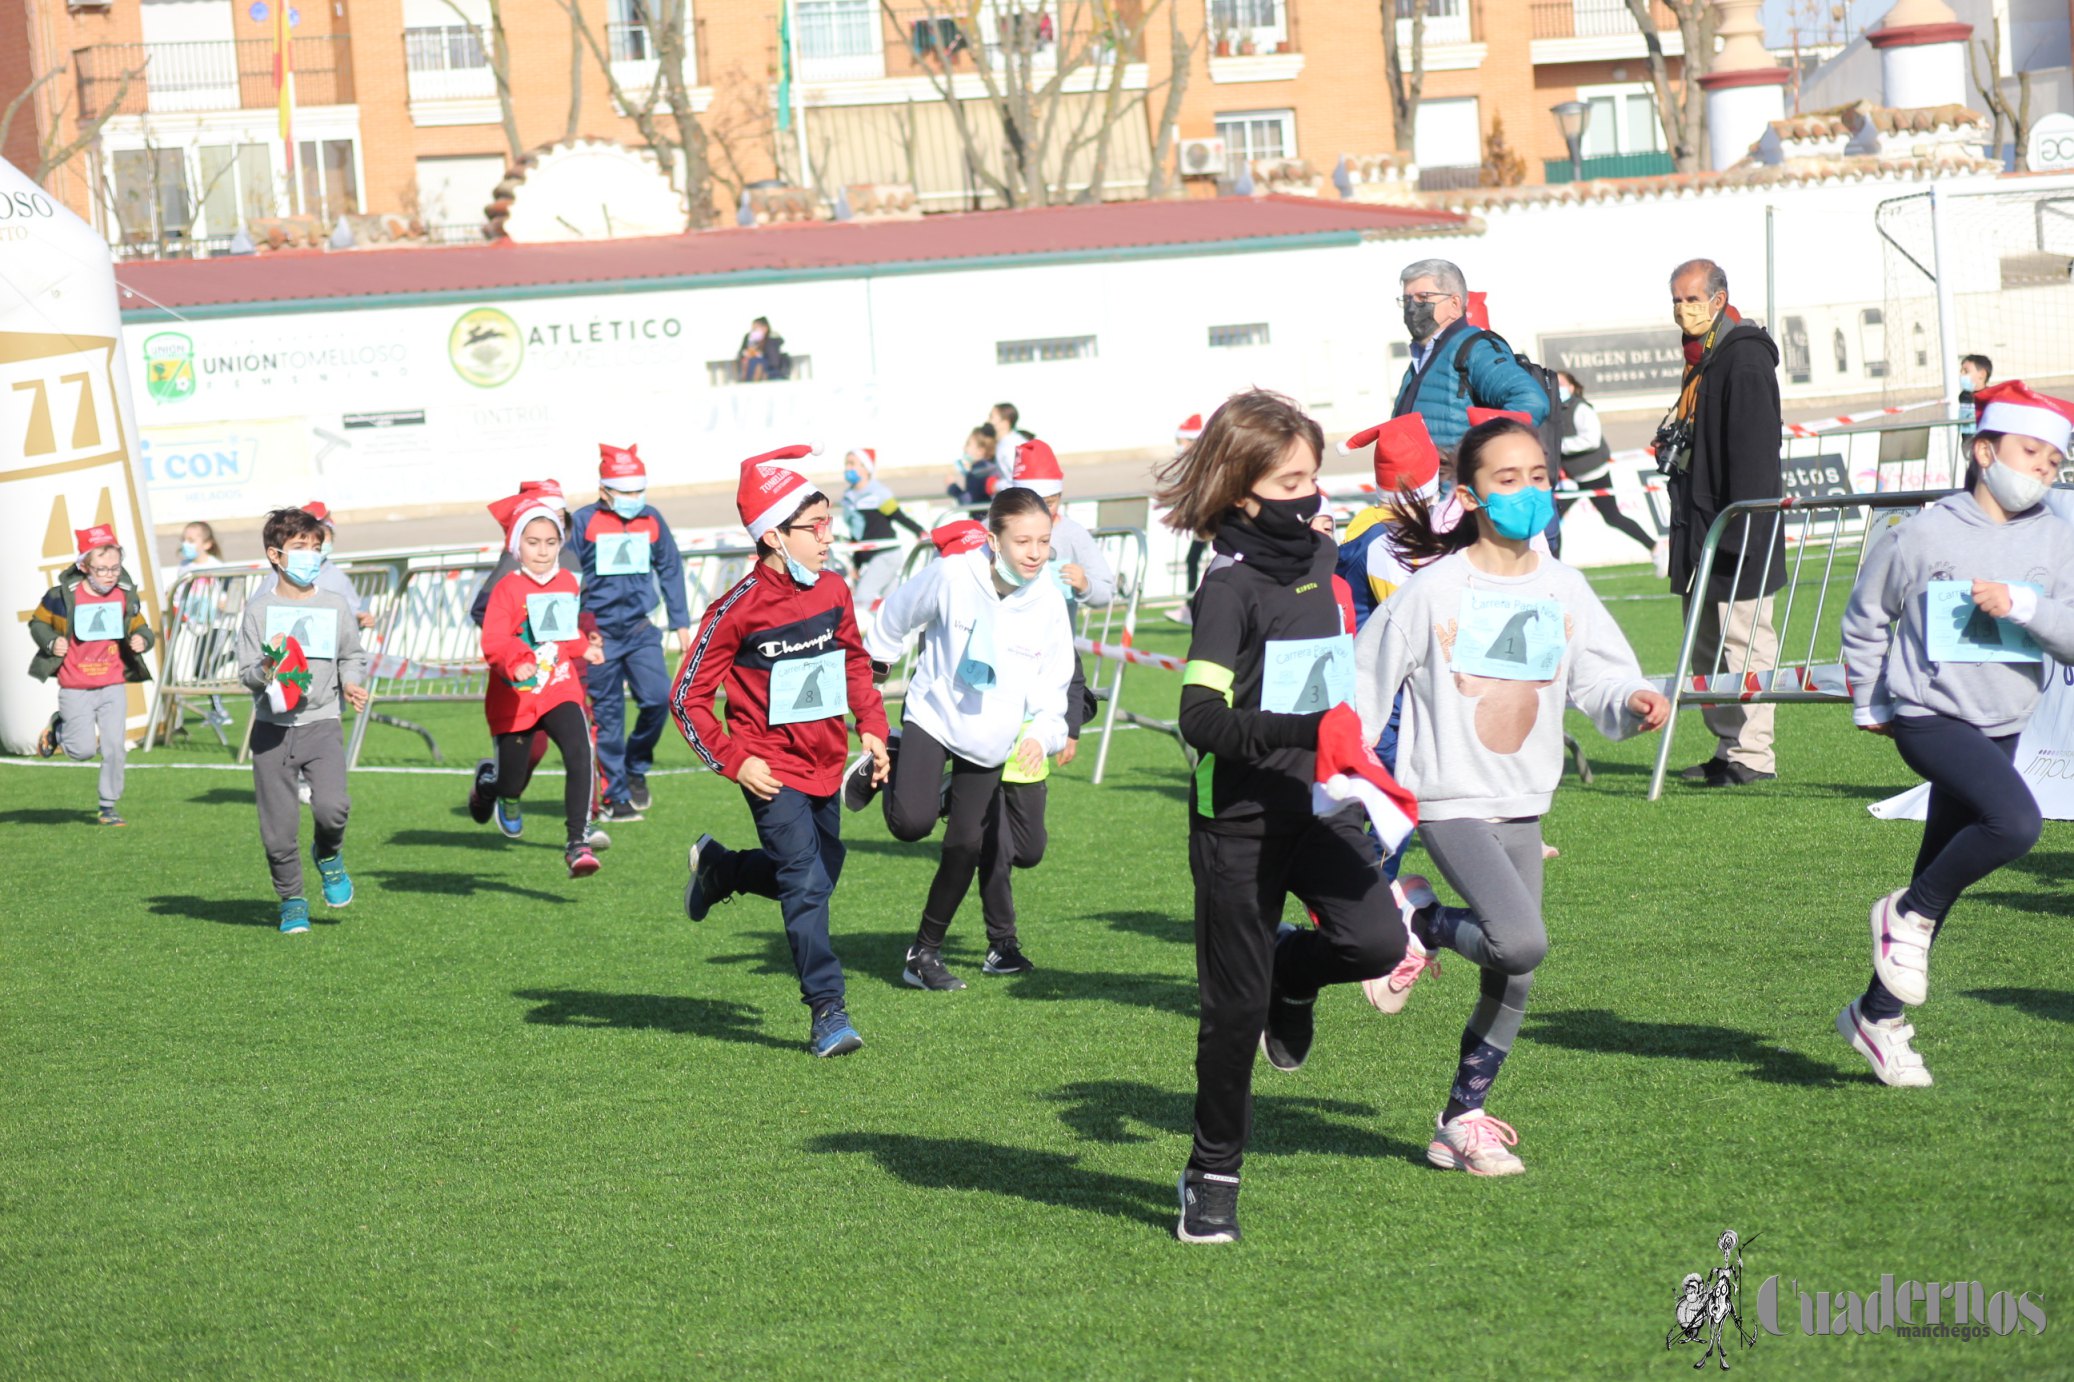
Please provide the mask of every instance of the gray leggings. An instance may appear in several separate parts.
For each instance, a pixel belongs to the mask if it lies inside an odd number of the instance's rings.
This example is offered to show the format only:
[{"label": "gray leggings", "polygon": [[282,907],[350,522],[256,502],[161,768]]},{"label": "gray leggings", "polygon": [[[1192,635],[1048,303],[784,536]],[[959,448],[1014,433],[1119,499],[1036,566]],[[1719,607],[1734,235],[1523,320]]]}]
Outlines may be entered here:
[{"label": "gray leggings", "polygon": [[109,686],[90,689],[60,688],[61,746],[69,758],[79,762],[93,758],[98,747],[101,758],[98,787],[100,808],[111,811],[123,796],[126,756],[127,683],[119,682]]},{"label": "gray leggings", "polygon": [[1423,822],[1417,827],[1423,844],[1448,883],[1466,900],[1468,908],[1441,907],[1430,929],[1435,940],[1481,967],[1480,996],[1465,1032],[1465,1051],[1473,1040],[1507,1052],[1518,1034],[1534,970],[1546,955],[1548,941],[1541,914],[1543,858],[1539,818],[1494,822],[1470,819]]}]

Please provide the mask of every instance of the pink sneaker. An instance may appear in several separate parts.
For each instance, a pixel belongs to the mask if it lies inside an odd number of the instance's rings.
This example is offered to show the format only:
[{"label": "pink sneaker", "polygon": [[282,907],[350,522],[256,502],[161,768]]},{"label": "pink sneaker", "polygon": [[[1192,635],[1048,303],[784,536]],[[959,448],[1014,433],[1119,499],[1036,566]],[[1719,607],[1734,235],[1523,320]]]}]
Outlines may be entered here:
[{"label": "pink sneaker", "polygon": [[1414,915],[1423,908],[1438,904],[1428,880],[1414,874],[1394,881],[1391,887],[1407,937],[1405,957],[1388,975],[1364,981],[1362,987],[1367,1000],[1380,1012],[1391,1015],[1402,1010],[1415,983],[1428,970],[1438,976],[1441,962],[1417,938],[1411,923]]},{"label": "pink sneaker", "polygon": [[1427,1150],[1428,1162],[1441,1169],[1462,1170],[1474,1175],[1495,1176],[1521,1174],[1525,1164],[1508,1149],[1518,1143],[1518,1135],[1511,1126],[1476,1108],[1442,1125]]}]

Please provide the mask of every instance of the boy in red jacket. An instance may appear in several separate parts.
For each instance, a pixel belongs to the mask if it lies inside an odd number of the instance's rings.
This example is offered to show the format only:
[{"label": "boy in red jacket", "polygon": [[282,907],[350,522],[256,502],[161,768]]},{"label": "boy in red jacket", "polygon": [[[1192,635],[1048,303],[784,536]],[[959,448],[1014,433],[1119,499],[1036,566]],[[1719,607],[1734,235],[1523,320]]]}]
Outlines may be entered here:
[{"label": "boy in red jacket", "polygon": [[490,670],[484,710],[496,745],[496,759],[479,762],[467,806],[477,823],[487,823],[498,798],[517,798],[531,772],[529,752],[536,728],[545,732],[561,752],[565,769],[566,864],[571,878],[595,874],[601,865],[586,840],[593,790],[590,728],[585,707],[585,681],[579,664],[602,661],[602,647],[579,626],[579,578],[557,563],[563,541],[562,514],[538,492],[523,492],[491,507],[506,529],[508,549],[519,564],[492,588],[482,625],[482,648]]},{"label": "boy in red jacket", "polygon": [[[840,577],[823,571],[834,532],[829,500],[781,462],[816,454],[818,448],[794,445],[743,462],[737,509],[762,558],[747,576],[712,604],[702,620],[672,690],[671,711],[682,733],[705,765],[739,783],[757,828],[761,849],[731,852],[705,833],[691,846],[685,908],[692,921],[702,920],[714,904],[741,892],[778,900],[805,1002],[812,1014],[808,1047],[818,1058],[846,1054],[863,1044],[845,1009],[843,971],[830,943],[828,906],[846,855],[840,836],[840,792],[849,738],[843,716],[853,717],[879,782],[887,777],[887,718],[856,625],[851,590]],[[716,693],[724,692],[728,708],[725,727],[714,711]]]}]

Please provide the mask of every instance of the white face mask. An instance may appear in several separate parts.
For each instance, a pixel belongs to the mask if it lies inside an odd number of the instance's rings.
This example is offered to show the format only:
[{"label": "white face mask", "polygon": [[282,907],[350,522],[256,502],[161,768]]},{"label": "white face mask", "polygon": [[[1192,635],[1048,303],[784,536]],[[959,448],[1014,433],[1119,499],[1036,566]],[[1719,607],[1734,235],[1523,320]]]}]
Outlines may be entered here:
[{"label": "white face mask", "polygon": [[545,573],[536,573],[529,568],[521,565],[520,569],[527,577],[544,586],[552,581],[559,571],[559,565],[551,566]]},{"label": "white face mask", "polygon": [[2008,514],[2021,513],[2041,503],[2050,488],[2048,483],[2030,475],[2019,472],[1998,460],[1983,469],[1982,478],[1997,504]]}]

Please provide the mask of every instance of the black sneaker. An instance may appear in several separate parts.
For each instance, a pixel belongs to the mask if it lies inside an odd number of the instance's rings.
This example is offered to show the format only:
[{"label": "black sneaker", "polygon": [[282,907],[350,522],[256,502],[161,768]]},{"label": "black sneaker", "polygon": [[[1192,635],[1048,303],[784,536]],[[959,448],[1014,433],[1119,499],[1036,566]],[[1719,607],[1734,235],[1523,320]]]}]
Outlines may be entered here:
[{"label": "black sneaker", "polygon": [[58,751],[62,732],[62,720],[60,715],[54,713],[36,739],[35,751],[38,757],[46,759],[53,757]]},{"label": "black sneaker", "polygon": [[861,1048],[863,1042],[844,1008],[839,1004],[824,1009],[813,1017],[810,1025],[809,1048],[816,1058],[830,1058],[847,1054]]},{"label": "black sneaker", "polygon": [[494,805],[488,789],[494,783],[495,767],[490,759],[479,760],[476,767],[467,804],[470,816],[478,824],[486,823],[490,820]]},{"label": "black sneaker", "polygon": [[1266,1027],[1260,1039],[1261,1050],[1272,1067],[1285,1073],[1295,1072],[1304,1064],[1313,1043],[1315,997],[1300,1000],[1289,998],[1277,991],[1271,995]]},{"label": "black sneaker", "polygon": [[1727,760],[1717,757],[1681,770],[1677,776],[1684,781],[1713,785],[1713,780],[1721,775],[1727,766]]},{"label": "black sneaker", "polygon": [[628,781],[630,803],[638,810],[644,812],[652,806],[652,799],[645,775],[629,774]]},{"label": "black sneaker", "polygon": [[1240,1241],[1241,1233],[1236,1214],[1239,1177],[1191,1171],[1183,1172],[1178,1185],[1181,1212],[1176,1228],[1176,1237],[1181,1241],[1191,1243],[1227,1243]]},{"label": "black sneaker", "polygon": [[630,800],[607,801],[597,818],[600,824],[613,824],[637,822],[644,820],[643,811]]},{"label": "black sneaker", "polygon": [[710,835],[702,833],[687,853],[690,875],[684,895],[684,907],[687,917],[694,922],[703,921],[713,905],[729,899],[733,893],[726,881],[729,870],[725,867],[731,853]]},{"label": "black sneaker", "polygon": [[966,983],[952,974],[944,964],[938,950],[915,947],[908,950],[902,978],[908,985],[932,991],[952,991],[966,989]]},{"label": "black sneaker", "polygon": [[847,771],[844,779],[843,798],[846,809],[853,813],[862,811],[875,799],[883,785],[872,782],[873,768],[873,757],[868,751],[857,756]]},{"label": "black sneaker", "polygon": [[1706,778],[1700,785],[1707,787],[1741,786],[1776,780],[1777,774],[1755,770],[1733,761],[1719,763],[1719,772]]},{"label": "black sneaker", "polygon": [[1031,972],[1035,967],[1014,943],[989,949],[983,964],[983,973],[990,975],[1010,975]]}]

